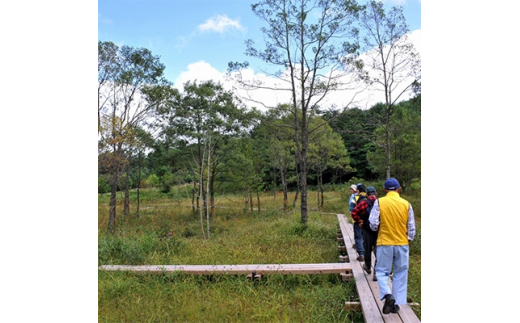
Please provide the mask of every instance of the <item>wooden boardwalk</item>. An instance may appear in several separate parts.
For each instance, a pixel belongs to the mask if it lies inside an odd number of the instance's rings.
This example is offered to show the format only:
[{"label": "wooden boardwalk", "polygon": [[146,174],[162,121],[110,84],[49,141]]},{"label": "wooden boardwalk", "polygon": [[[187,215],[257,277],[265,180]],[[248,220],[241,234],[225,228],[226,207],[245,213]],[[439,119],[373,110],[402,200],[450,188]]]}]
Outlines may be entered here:
[{"label": "wooden boardwalk", "polygon": [[[411,323],[416,323],[420,321],[409,305],[400,305],[400,311],[396,314],[383,314],[382,309],[385,302],[380,300],[378,282],[372,280],[373,274],[366,274],[362,267],[363,263],[357,260],[357,252],[352,246],[354,242],[353,226],[348,221],[344,214],[338,214],[338,219],[347,253],[352,267],[353,277],[355,281],[364,317],[366,323],[376,323],[381,322],[388,323],[392,322]],[[376,263],[372,252],[372,264]],[[390,285],[391,287],[391,278]]]}]

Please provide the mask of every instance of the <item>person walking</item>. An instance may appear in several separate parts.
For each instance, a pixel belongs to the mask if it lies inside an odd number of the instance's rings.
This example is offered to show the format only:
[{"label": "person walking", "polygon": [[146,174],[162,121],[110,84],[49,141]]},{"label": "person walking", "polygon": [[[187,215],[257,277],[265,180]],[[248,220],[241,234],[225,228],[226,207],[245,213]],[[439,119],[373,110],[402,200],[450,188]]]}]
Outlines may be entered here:
[{"label": "person walking", "polygon": [[[371,265],[372,261],[371,257],[372,249],[374,250],[374,255],[376,255],[376,244],[378,232],[374,231],[370,228],[369,217],[370,212],[377,197],[377,191],[373,186],[369,186],[366,190],[367,196],[365,199],[361,195],[358,199],[356,207],[352,210],[352,216],[362,229],[362,234],[364,250],[364,263],[363,268],[368,274],[372,274]],[[373,281],[378,281],[374,270]]]},{"label": "person walking", "polygon": [[[357,191],[357,185],[353,184],[352,184],[349,189],[349,190],[351,194],[349,198],[349,212],[351,213],[354,208],[356,204],[356,198],[358,194]],[[356,243],[354,243],[352,247],[355,249],[356,249]]]},{"label": "person walking", "polygon": [[359,203],[360,199],[366,199],[366,189],[363,184],[359,183],[356,187],[357,194],[354,198],[354,203],[349,204],[352,219],[353,223],[353,230],[354,234],[355,248],[358,254],[357,261],[365,261],[364,254],[364,250],[362,228],[359,224],[358,218],[354,218],[353,213],[352,213],[358,203]]},{"label": "person walking", "polygon": [[[374,231],[379,230],[377,240],[375,272],[378,282],[381,300],[385,300],[383,307],[383,314],[396,313],[400,310],[399,305],[407,304],[407,289],[409,258],[409,241],[413,240],[415,235],[415,227],[414,214],[412,206],[408,201],[400,197],[401,189],[399,182],[394,178],[388,178],[384,184],[384,188],[386,195],[376,200],[369,217],[370,228]],[[393,266],[393,273],[392,290],[390,290],[388,282]]]}]

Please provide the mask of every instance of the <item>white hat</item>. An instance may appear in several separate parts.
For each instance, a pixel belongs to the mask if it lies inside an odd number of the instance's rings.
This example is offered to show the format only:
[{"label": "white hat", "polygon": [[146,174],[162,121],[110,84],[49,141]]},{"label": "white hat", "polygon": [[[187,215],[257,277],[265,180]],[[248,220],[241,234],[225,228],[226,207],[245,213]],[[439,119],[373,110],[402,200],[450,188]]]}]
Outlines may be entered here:
[{"label": "white hat", "polygon": [[352,184],[350,188],[355,191],[357,191],[357,186],[354,184]]}]

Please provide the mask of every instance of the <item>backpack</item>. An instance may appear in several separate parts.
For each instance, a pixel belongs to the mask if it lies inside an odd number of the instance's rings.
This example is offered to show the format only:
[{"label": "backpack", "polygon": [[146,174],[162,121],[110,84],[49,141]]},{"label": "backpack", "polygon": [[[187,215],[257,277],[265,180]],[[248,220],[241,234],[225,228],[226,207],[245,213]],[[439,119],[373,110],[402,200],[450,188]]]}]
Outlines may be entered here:
[{"label": "backpack", "polygon": [[[369,221],[369,216],[374,204],[368,197],[364,197],[363,201],[364,200],[366,200],[368,204],[368,207],[364,210],[366,211],[362,213],[360,217],[363,221],[363,229],[369,231],[374,231],[370,228]],[[361,200],[358,200],[358,204],[360,201]]]}]

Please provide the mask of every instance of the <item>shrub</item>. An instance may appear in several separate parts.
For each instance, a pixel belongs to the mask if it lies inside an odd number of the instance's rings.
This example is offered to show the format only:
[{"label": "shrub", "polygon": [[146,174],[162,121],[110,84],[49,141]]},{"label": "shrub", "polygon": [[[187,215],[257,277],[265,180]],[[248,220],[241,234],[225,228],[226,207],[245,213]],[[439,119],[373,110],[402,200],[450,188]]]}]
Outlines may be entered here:
[{"label": "shrub", "polygon": [[110,192],[110,187],[109,182],[107,178],[103,176],[99,177],[98,178],[98,193],[101,194],[107,193]]}]

